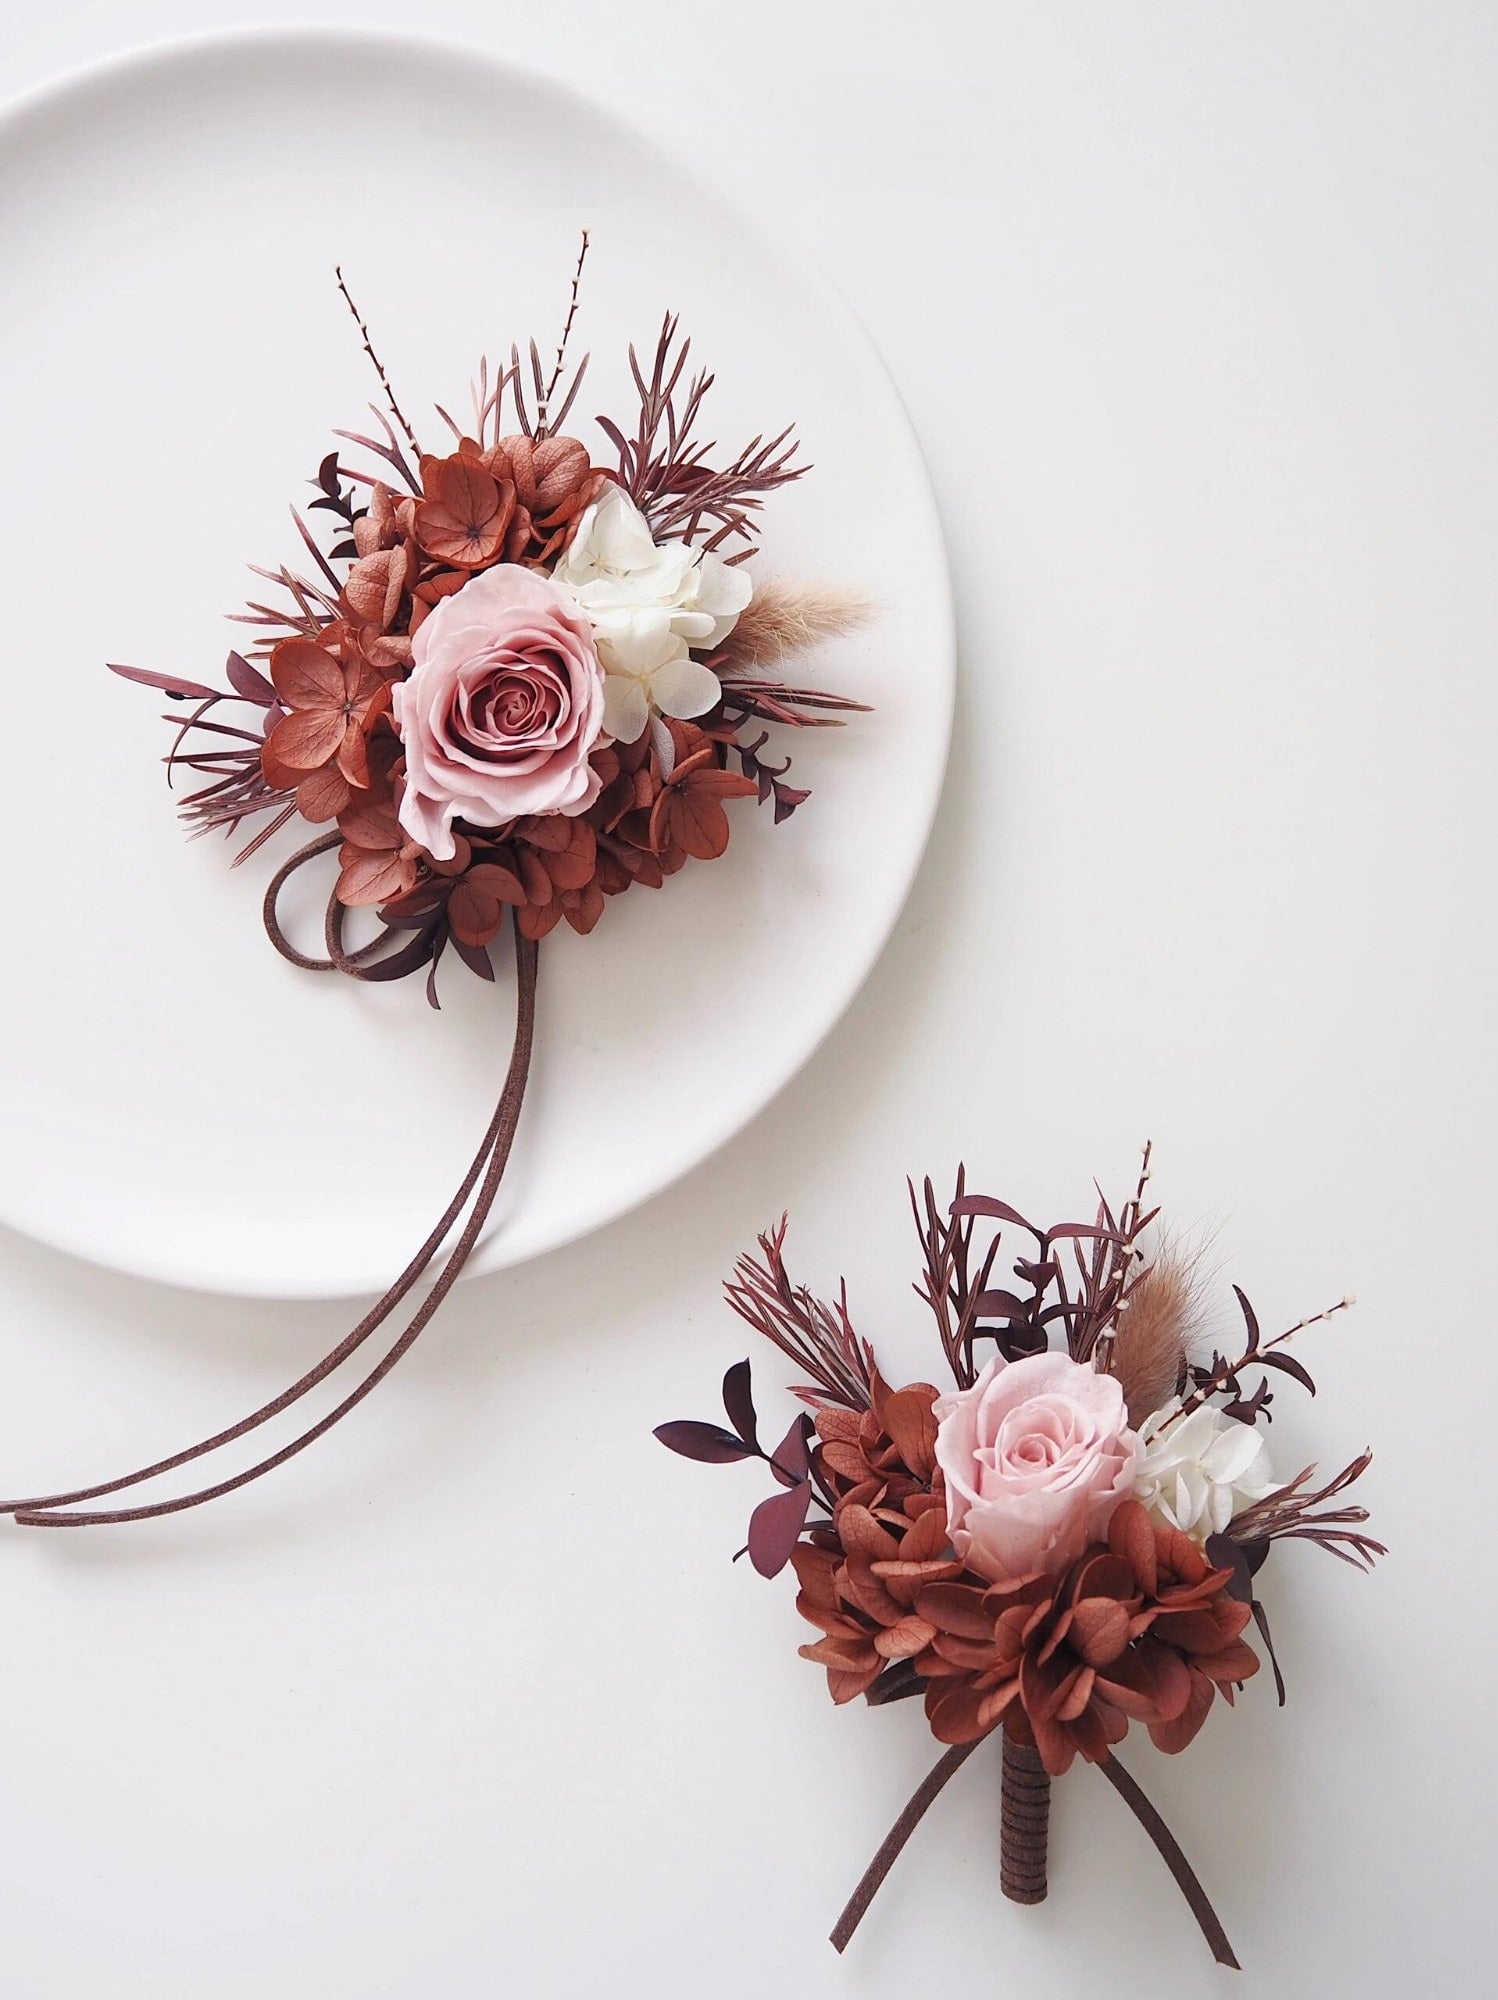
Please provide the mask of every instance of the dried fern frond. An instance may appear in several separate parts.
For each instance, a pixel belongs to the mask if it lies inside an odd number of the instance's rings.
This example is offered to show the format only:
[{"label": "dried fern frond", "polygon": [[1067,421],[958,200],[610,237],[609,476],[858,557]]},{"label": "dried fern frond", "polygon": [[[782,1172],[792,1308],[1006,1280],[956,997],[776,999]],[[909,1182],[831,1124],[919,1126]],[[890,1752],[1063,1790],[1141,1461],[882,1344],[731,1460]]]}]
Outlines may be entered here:
[{"label": "dried fern frond", "polygon": [[878,607],[864,594],[829,585],[797,582],[772,577],[757,585],[754,595],[718,652],[719,671],[728,676],[765,668],[867,626]]}]

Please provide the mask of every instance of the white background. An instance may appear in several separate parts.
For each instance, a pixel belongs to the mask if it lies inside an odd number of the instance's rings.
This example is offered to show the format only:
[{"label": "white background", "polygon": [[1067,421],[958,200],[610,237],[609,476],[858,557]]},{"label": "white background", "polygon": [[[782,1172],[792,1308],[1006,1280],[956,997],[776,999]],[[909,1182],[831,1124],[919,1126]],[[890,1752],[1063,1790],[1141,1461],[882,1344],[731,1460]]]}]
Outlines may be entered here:
[{"label": "white background", "polygon": [[[954,764],[931,852],[895,942],[832,1043],[734,1147],[649,1208],[566,1253],[463,1289],[390,1386],[331,1442],[232,1504],[116,1536],[4,1536],[8,1641],[0,1674],[0,1921],[6,1990],[23,1996],[403,2000],[420,1995],[918,1995],[1459,1993],[1483,1985],[1492,1860],[1492,1598],[1493,829],[1497,17],[1480,5],[1032,6],[460,4],[329,4],[316,16],[460,35],[569,78],[687,154],[759,216],[813,248],[871,327],[910,405],[939,493],[956,576],[962,673]],[[1216,1973],[1155,1855],[1102,1780],[1081,1766],[1057,1791],[1051,1901],[1027,1912],[999,1899],[995,1759],[974,1757],[910,1847],[842,1963],[824,1932],[933,1751],[917,1710],[833,1712],[787,1589],[728,1564],[759,1481],[670,1459],[648,1437],[662,1417],[712,1414],[718,1376],[749,1344],[714,1296],[733,1255],[785,1205],[810,1279],[848,1273],[859,1323],[911,1374],[926,1360],[901,1176],[967,1161],[977,1183],[1048,1214],[1084,1206],[1091,1175],[1124,1185],[1144,1136],[1157,1141],[1158,1194],[1277,1323],[1355,1288],[1359,1309],[1306,1339],[1319,1400],[1282,1399],[1271,1442],[1284,1470],[1377,1446],[1365,1494],[1394,1553],[1373,1580],[1292,1548],[1265,1575],[1290,1706],[1260,1680],[1180,1758],[1128,1757],[1197,1865],[1249,1970]],[[232,1304],[119,1280],[5,1238],[1,1484],[114,1462],[120,1442],[198,1433],[285,1381],[347,1324],[342,1307]],[[0,82],[8,93],[133,41],[246,17],[226,7],[10,3]]]}]

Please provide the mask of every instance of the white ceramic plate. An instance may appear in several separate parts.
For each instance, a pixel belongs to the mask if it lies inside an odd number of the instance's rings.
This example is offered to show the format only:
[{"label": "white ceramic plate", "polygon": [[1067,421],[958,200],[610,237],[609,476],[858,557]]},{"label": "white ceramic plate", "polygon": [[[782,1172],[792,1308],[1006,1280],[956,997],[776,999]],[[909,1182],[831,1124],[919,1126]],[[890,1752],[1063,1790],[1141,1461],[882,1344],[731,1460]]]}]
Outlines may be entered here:
[{"label": "white ceramic plate", "polygon": [[295,971],[264,940],[258,915],[267,855],[234,872],[220,843],[182,840],[162,780],[162,702],[105,674],[106,659],[215,678],[255,561],[297,563],[287,504],[375,388],[331,275],[340,259],[409,412],[464,405],[478,353],[556,334],[581,225],[593,233],[576,343],[594,356],[578,415],[628,410],[627,342],[648,346],[670,306],[717,372],[710,431],[727,442],[797,419],[816,471],[768,505],[763,567],[848,582],[883,599],[878,627],[828,650],[808,678],[868,698],[875,714],[792,745],[813,799],[782,828],[744,801],[727,858],[612,902],[590,939],[558,930],[542,949],[537,1063],[508,1183],[470,1269],[491,1271],[567,1242],[662,1189],[733,1135],[804,1063],[847,1006],[885,942],[910,886],[938,799],[952,711],[953,659],[948,583],[929,487],[906,419],[870,342],[824,279],[648,143],[560,87],[465,51],[362,34],[270,32],[156,50],[65,82],[0,119],[0,379],[5,382],[7,937],[0,1001],[0,1218],[89,1259],[158,1279],[235,1292],[309,1297],[381,1288],[442,1209],[488,1117],[510,1046],[512,974],[496,992],[452,965],[435,1015],[415,979],[382,989]]}]

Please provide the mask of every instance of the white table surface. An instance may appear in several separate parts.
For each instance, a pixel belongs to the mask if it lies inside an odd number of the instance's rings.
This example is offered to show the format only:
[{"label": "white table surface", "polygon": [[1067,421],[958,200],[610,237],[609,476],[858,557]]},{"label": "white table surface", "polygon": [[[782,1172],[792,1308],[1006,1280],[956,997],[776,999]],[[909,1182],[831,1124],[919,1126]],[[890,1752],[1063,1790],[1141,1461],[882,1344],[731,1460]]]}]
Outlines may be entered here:
[{"label": "white table surface", "polygon": [[[230,1504],[121,1534],[1,1536],[8,1632],[0,1674],[0,1985],[23,2000],[373,2000],[803,1995],[1440,1995],[1483,1990],[1493,1860],[1493,1557],[1494,853],[1498,16],[1481,4],[1029,5],[725,4],[328,0],[319,9],[9,0],[0,48],[6,95],[103,54],[194,27],[308,19],[423,29],[554,70],[687,151],[749,208],[814,249],[871,327],[909,403],[939,491],[957,581],[962,673],[955,759],[930,855],[894,943],[832,1043],[736,1145],[647,1209],[559,1256],[461,1289],[395,1380],[330,1442]],[[1092,1175],[1126,1183],[1141,1138],[1157,1142],[1157,1192],[1279,1322],[1356,1289],[1358,1311],[1306,1340],[1319,1400],[1282,1399],[1271,1442],[1285,1470],[1377,1446],[1365,1494],[1394,1553],[1371,1581],[1301,1548],[1277,1556],[1265,1582],[1291,1702],[1279,1713],[1265,1676],[1181,1758],[1131,1757],[1212,1892],[1248,1971],[1217,1974],[1155,1855],[1102,1780],[1081,1766],[1057,1791],[1051,1901],[1029,1912],[1000,1901],[995,1760],[975,1758],[910,1846],[844,1961],[824,1941],[843,1898],[934,1752],[917,1710],[836,1712],[803,1662],[790,1592],[728,1563],[758,1482],[668,1458],[648,1434],[666,1416],[711,1414],[718,1375],[749,1343],[714,1295],[735,1252],[786,1205],[808,1277],[849,1276],[860,1322],[916,1373],[924,1355],[902,1176],[968,1161],[976,1183],[1043,1212],[1081,1206]],[[239,1304],[123,1281],[9,1237],[0,1240],[0,1485],[23,1489],[195,1436],[281,1386],[348,1323],[344,1307]]]}]

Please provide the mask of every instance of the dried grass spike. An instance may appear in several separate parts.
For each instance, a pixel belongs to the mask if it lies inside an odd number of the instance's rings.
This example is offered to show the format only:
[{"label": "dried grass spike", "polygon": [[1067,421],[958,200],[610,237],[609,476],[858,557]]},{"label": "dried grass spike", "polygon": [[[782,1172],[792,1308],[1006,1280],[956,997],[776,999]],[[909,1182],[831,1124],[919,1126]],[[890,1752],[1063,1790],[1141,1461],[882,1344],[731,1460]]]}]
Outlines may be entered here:
[{"label": "dried grass spike", "polygon": [[862,594],[827,585],[799,583],[770,578],[761,583],[720,650],[721,671],[728,673],[765,668],[867,626],[875,612],[874,602]]},{"label": "dried grass spike", "polygon": [[1130,1423],[1136,1428],[1179,1391],[1185,1377],[1189,1346],[1197,1318],[1197,1272],[1194,1260],[1175,1250],[1166,1250],[1135,1284],[1117,1325],[1108,1368],[1124,1389]]}]

